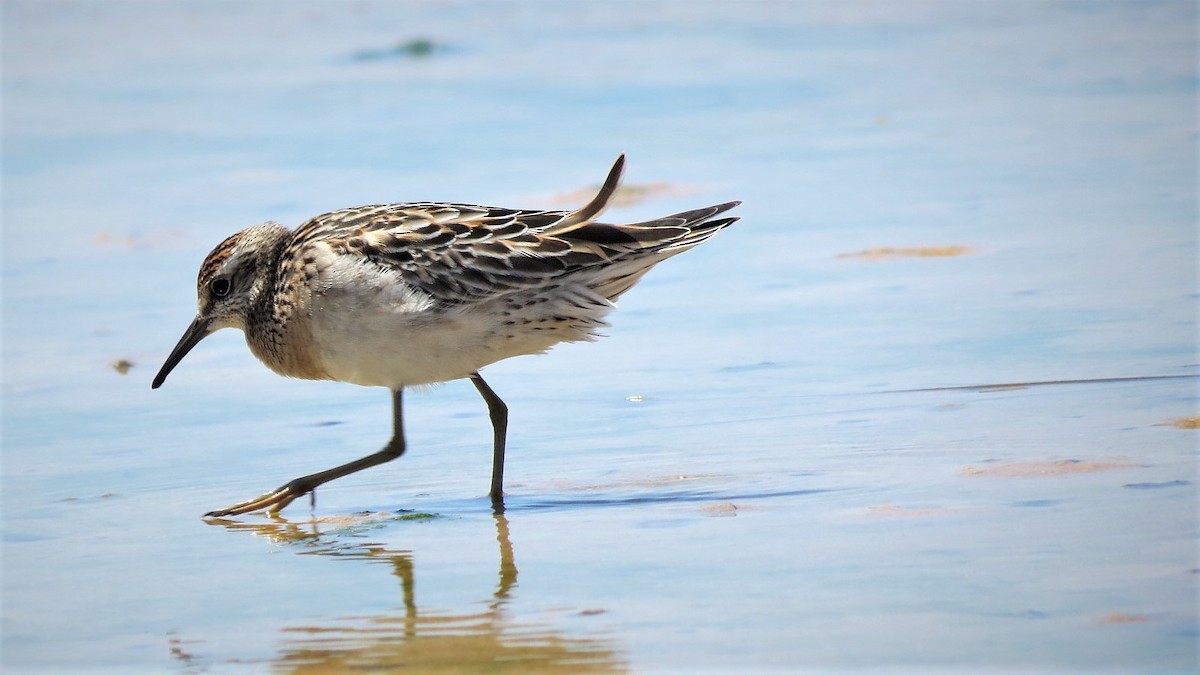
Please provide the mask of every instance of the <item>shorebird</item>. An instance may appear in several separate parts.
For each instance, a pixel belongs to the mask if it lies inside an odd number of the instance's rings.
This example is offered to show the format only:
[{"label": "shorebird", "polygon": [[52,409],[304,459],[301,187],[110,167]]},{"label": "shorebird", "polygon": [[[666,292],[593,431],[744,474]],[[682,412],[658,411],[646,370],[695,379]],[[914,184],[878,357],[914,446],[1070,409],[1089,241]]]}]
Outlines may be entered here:
[{"label": "shorebird", "polygon": [[493,428],[493,465],[489,494],[494,510],[503,511],[503,474],[508,408],[478,372],[482,367],[513,356],[542,353],[560,342],[593,341],[615,301],[657,263],[700,244],[738,219],[720,216],[740,203],[733,201],[634,224],[605,224],[596,221],[618,188],[626,160],[619,156],[595,198],[575,211],[529,210],[446,203],[395,203],[348,208],[316,216],[292,231],[273,221],[252,226],[225,239],[203,260],[197,279],[198,313],[151,382],[156,390],[186,354],[205,337],[225,327],[243,330],[251,352],[275,373],[291,377],[387,387],[393,395],[393,436],[381,450],[353,461],[289,481],[273,491],[204,515],[215,518],[264,510],[275,513],[329,481],[395,459],[405,452],[401,398],[405,387],[469,378],[485,401]]}]

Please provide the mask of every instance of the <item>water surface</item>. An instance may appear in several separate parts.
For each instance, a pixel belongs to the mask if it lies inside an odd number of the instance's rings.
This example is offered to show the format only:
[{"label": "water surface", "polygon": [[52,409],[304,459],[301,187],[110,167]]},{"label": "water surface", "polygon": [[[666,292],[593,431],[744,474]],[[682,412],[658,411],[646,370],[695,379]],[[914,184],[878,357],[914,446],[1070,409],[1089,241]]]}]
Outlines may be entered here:
[{"label": "water surface", "polygon": [[[880,669],[1189,672],[1197,667],[1197,430],[1197,374],[1195,5],[1186,2],[624,3],[296,3],[97,3],[15,1],[3,3],[3,365],[2,662],[5,671],[301,672],[374,668],[671,672]],[[278,378],[257,363],[233,331],[206,339],[156,392],[148,382],[194,312],[194,272],[209,248],[235,230],[269,218],[294,226],[310,215],[355,204],[434,199],[553,207],[598,183],[616,154],[627,152],[634,197],[607,215],[630,221],[737,198],[742,223],[655,271],[623,299],[604,340],[498,364],[485,372],[511,409],[506,514],[494,517],[486,502],[491,438],[484,404],[464,381],[406,396],[409,453],[399,461],[335,482],[274,520],[258,514],[210,524],[199,514],[377,449],[391,432],[387,392]]]}]

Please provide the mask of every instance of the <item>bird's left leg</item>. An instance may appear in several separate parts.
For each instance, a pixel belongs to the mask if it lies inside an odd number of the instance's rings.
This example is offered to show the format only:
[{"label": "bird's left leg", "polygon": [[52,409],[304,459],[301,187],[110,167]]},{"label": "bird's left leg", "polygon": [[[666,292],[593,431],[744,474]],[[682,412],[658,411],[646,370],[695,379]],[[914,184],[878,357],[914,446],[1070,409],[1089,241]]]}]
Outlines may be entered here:
[{"label": "bird's left leg", "polygon": [[390,461],[402,455],[406,448],[403,429],[402,401],[402,389],[397,389],[392,391],[393,399],[393,436],[384,448],[377,452],[339,466],[295,479],[272,491],[258,497],[221,509],[206,513],[205,518],[217,518],[233,515],[237,515],[265,509],[272,514],[277,513],[293,501],[306,494],[314,494],[317,487],[333,480],[370,467]]}]

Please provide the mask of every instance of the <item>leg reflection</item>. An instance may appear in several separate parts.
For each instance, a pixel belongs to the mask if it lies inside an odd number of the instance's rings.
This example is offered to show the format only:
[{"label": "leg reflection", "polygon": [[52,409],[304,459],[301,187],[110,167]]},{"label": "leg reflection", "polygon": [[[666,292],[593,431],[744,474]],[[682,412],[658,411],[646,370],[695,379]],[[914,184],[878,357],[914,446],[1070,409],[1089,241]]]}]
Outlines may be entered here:
[{"label": "leg reflection", "polygon": [[[299,554],[324,556],[341,561],[385,562],[400,583],[401,597],[394,610],[366,615],[344,605],[345,599],[335,595],[310,597],[309,615],[328,616],[300,625],[281,615],[280,638],[272,669],[293,673],[328,672],[393,668],[398,663],[415,672],[440,670],[518,672],[561,669],[565,672],[609,672],[626,670],[628,664],[611,637],[578,637],[578,619],[572,619],[569,637],[545,611],[521,617],[515,597],[518,574],[508,517],[500,513],[493,516],[499,563],[492,590],[482,601],[461,606],[441,608],[418,603],[415,592],[416,563],[421,553],[377,543],[389,535],[398,542],[407,539],[405,522],[414,514],[377,514],[291,523],[282,518],[260,523],[212,521],[234,531],[247,531],[280,544],[294,546]],[[189,652],[189,665],[204,664],[206,655]],[[470,575],[454,581],[455,587],[471,583]],[[578,612],[565,609],[562,616],[578,616]],[[320,603],[326,602],[329,609],[322,613]],[[364,574],[362,583],[370,583],[369,575]],[[426,595],[438,596],[437,588]],[[379,568],[373,564],[361,571]]]}]

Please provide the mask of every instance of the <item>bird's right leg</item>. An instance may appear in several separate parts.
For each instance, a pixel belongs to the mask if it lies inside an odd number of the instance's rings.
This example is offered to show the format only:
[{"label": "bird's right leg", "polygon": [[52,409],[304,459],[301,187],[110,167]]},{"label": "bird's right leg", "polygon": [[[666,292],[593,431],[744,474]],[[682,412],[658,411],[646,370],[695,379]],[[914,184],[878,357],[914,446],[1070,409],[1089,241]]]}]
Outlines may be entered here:
[{"label": "bird's right leg", "polygon": [[503,513],[504,509],[503,494],[503,479],[508,413],[508,407],[476,371],[470,377],[472,382],[486,402],[493,427],[494,439],[493,470],[489,493],[494,512],[498,514]]}]

